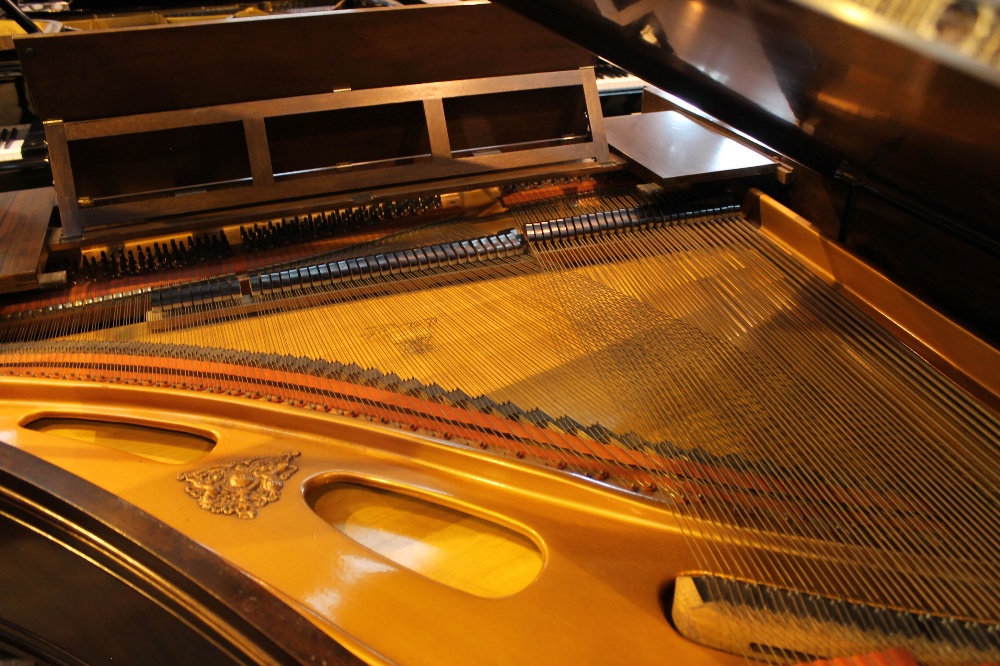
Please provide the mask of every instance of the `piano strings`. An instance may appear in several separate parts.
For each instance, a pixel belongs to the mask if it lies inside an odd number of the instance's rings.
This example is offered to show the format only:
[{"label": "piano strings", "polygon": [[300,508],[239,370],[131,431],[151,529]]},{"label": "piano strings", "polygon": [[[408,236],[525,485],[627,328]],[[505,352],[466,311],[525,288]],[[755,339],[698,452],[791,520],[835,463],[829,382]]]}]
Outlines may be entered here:
[{"label": "piano strings", "polygon": [[[285,266],[254,267],[239,275],[193,274],[188,284],[116,298],[51,322],[44,315],[10,326],[0,359],[3,372],[221,392],[368,420],[562,469],[664,503],[673,511],[703,569],[676,582],[673,622],[691,637],[755,658],[790,663],[809,657],[857,654],[887,644],[908,648],[926,665],[1000,659],[998,539],[992,527],[998,500],[1000,425],[991,413],[951,384],[753,228],[729,200],[683,200],[620,182],[603,190],[563,188],[555,199],[525,193],[482,216],[432,222]],[[707,610],[730,622],[709,639],[700,628]]]}]

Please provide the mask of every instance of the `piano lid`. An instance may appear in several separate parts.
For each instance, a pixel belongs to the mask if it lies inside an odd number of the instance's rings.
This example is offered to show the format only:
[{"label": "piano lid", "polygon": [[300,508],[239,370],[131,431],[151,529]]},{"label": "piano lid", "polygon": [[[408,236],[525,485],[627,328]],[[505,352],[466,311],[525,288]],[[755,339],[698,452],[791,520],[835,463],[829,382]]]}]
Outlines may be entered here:
[{"label": "piano lid", "polygon": [[[1000,234],[1000,138],[1000,70],[1000,12],[985,2],[880,3],[884,16],[864,7],[867,2],[839,0],[496,0],[561,33],[659,87],[682,98],[797,161],[824,174],[863,184],[887,199],[974,230],[995,243]],[[931,12],[917,16],[915,6]]]}]

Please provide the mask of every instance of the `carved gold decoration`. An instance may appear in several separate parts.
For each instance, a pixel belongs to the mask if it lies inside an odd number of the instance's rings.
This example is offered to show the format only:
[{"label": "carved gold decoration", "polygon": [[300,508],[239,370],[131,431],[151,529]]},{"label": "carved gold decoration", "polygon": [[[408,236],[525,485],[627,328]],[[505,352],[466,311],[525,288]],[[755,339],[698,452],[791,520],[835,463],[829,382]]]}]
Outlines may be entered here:
[{"label": "carved gold decoration", "polygon": [[235,515],[241,519],[252,519],[256,517],[259,509],[279,499],[283,484],[299,469],[290,461],[301,454],[297,451],[287,451],[277,456],[262,456],[178,474],[178,480],[187,482],[185,490],[192,497],[196,499],[200,507],[213,513],[225,515]]}]

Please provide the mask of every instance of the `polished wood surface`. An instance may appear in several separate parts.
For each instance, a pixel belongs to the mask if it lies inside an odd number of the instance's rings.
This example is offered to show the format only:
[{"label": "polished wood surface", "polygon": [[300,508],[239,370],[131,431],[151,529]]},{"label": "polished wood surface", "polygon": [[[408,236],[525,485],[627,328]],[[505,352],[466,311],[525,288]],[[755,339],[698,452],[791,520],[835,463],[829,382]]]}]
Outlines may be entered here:
[{"label": "polished wood surface", "polygon": [[826,238],[808,221],[773,199],[754,190],[747,204],[764,234],[791,252],[821,278],[833,285],[907,344],[965,388],[994,408],[1000,407],[1000,351],[944,314],[895,283],[885,275],[835,242]]},{"label": "polished wood surface", "polygon": [[[240,367],[205,366],[190,384],[148,368],[150,361],[104,351],[106,358],[56,350],[35,375],[55,377],[81,365],[120,373],[85,384],[67,380],[4,380],[12,399],[3,406],[0,427],[16,434],[18,444],[165,517],[302,607],[327,632],[343,632],[369,647],[365,658],[427,663],[465,663],[486,654],[498,663],[522,661],[625,663],[620,645],[628,644],[627,661],[652,661],[666,649],[685,663],[736,663],[712,650],[700,651],[667,629],[663,589],[676,577],[706,567],[696,551],[712,548],[726,564],[710,571],[756,580],[768,577],[753,565],[764,560],[774,572],[823,562],[800,587],[850,599],[864,598],[884,572],[867,568],[882,554],[878,547],[855,541],[843,543],[797,532],[777,533],[736,521],[722,530],[705,503],[709,484],[676,497],[666,474],[659,480],[660,505],[593,484],[489,456],[471,442],[450,444],[374,425],[401,418],[398,412],[364,410],[389,398],[373,386],[354,385],[364,404],[344,409],[325,401],[344,397],[351,386],[319,386],[320,378],[267,367],[255,389],[223,398]],[[559,383],[558,366],[597,364],[606,371],[616,367],[604,348],[616,347],[622,330],[644,342],[642,376],[625,367],[619,381],[604,382],[613,394],[664,395],[654,383],[675,372],[698,366],[701,385],[729,395],[707,404],[682,390],[669,395],[680,429],[693,437],[688,446],[742,457],[747,437],[760,437],[776,455],[780,445],[792,452],[825,426],[802,402],[783,425],[800,420],[806,437],[780,442],[753,402],[776,402],[794,396],[786,391],[771,401],[767,391],[788,386],[786,377],[726,344],[714,348],[727,356],[699,364],[697,348],[678,353],[654,308],[681,308],[680,317],[699,317],[698,301],[682,295],[702,293],[717,274],[731,276],[739,297],[775,288],[783,294],[763,316],[767,334],[756,341],[779,345],[783,371],[807,376],[830,345],[812,343],[797,326],[778,338],[772,325],[798,293],[780,271],[771,285],[750,278],[756,252],[737,244],[691,245],[669,253],[627,252],[617,268],[597,261],[567,269],[562,291],[540,290],[528,276],[505,272],[476,291],[459,281],[447,287],[373,296],[348,312],[342,303],[287,313],[281,323],[257,316],[241,328],[224,323],[165,334],[158,342],[291,353],[316,358],[340,357],[465,387],[487,385],[494,396],[510,389],[586,397],[591,378],[574,372],[579,384]],[[391,489],[506,526],[531,537],[546,558],[542,573],[518,592],[488,600],[421,573],[399,544],[424,527],[428,512],[376,509],[374,519],[353,523],[375,539],[352,534],[350,501],[321,517],[309,505],[310,492],[339,482]],[[176,476],[124,452],[78,444],[19,428],[41,414],[79,415],[84,408],[91,418],[132,423],[154,421],[165,427],[210,433],[220,444],[201,461],[172,469],[183,474],[256,456],[295,450],[300,473],[286,484],[284,497],[251,521],[203,514],[189,498],[177,499]],[[878,474],[894,480],[907,452],[872,451],[871,442],[890,443],[892,431],[850,440],[839,422],[831,421],[828,440],[814,447],[836,456],[840,470],[856,464],[869,480]],[[735,466],[717,467],[713,481],[732,502],[743,497],[750,516],[787,500],[792,511],[813,520],[823,508],[812,493],[825,493],[824,484],[802,484],[763,496],[735,484],[742,476]],[[542,335],[559,309],[559,295],[573,302],[601,297],[601,310],[586,310],[587,331],[602,348],[592,355],[548,343]],[[885,525],[881,507],[911,511],[908,497],[877,489],[873,494],[851,493],[850,519],[874,512],[876,528]],[[944,557],[923,557],[904,573],[922,580],[941,577]],[[396,394],[410,428],[439,433],[417,414],[419,399]],[[941,582],[960,597],[982,582],[959,571]],[[648,304],[634,325],[617,305],[624,297]],[[608,422],[616,427],[644,427],[633,414],[616,414],[607,402]],[[491,432],[516,421],[467,411]],[[721,336],[753,348],[755,332],[732,329]],[[856,382],[840,404],[851,412],[864,397]],[[323,397],[282,393],[277,387],[317,387]],[[670,270],[672,262],[706,262],[705,272]],[[453,407],[435,402],[433,408],[451,428]],[[434,356],[443,373],[433,377],[418,374]],[[162,370],[178,370],[187,360],[164,357]],[[603,412],[584,399],[574,410],[591,415]],[[730,230],[756,234],[745,222],[731,221]],[[114,336],[124,349],[131,331],[118,328]],[[754,373],[753,380],[726,374],[733,367]],[[866,327],[852,334],[869,341],[874,333]],[[871,466],[861,454],[894,463]],[[546,395],[516,399],[530,407]],[[264,397],[284,400],[285,406],[264,405]],[[386,622],[386,608],[406,622]],[[441,311],[444,302],[456,304],[453,316]],[[435,325],[448,323],[442,335],[431,335]],[[515,366],[525,382],[510,382]],[[657,276],[638,285],[633,275]],[[287,336],[289,330],[312,331],[311,335]],[[157,379],[172,389],[147,388]],[[127,376],[132,367],[151,375]],[[864,352],[865,366],[879,362]],[[334,346],[316,348],[327,336]],[[666,347],[669,359],[654,354]],[[725,318],[718,325],[739,326]]]},{"label": "polished wood surface", "polygon": [[48,225],[55,202],[55,191],[50,187],[37,189],[0,193],[0,293],[38,287],[38,275],[44,256],[43,252],[48,230]]},{"label": "polished wood surface", "polygon": [[[925,603],[941,587],[948,602],[965,599],[987,579],[943,543],[919,552],[896,572],[896,550],[852,530],[920,528],[948,522],[936,515],[940,476],[917,477],[913,494],[897,491],[897,478],[918,467],[926,450],[899,446],[934,431],[937,405],[887,371],[867,345],[881,333],[834,305],[820,282],[786,267],[784,254],[764,270],[751,227],[714,220],[715,236],[678,226],[674,236],[651,229],[606,245],[536,249],[473,286],[473,278],[315,299],[310,308],[268,311],[238,323],[225,312],[167,330],[135,325],[60,340],[49,350],[17,349],[10,378],[0,379],[0,431],[16,445],[110,491],[203,544],[293,607],[315,627],[372,663],[653,663],[668,656],[683,664],[736,664],[744,660],[685,640],[669,597],[684,601],[684,577],[710,574],[788,586],[845,600],[861,598],[945,613]],[[325,147],[297,148],[296,120],[307,106],[319,127],[353,104],[396,103],[415,88],[468,91],[473,81],[450,81],[291,96],[276,102],[240,98],[226,106],[155,107],[151,114],[57,122],[75,140],[223,119],[242,121],[258,199],[209,192],[209,207],[388,185],[524,163],[509,155],[472,159],[463,169],[440,166],[480,142],[466,140],[446,95],[406,98],[425,113],[432,169],[403,170],[390,177],[357,172],[284,188],[274,172],[295,170],[296,159],[330,155]],[[683,184],[774,169],[772,162],[671,112],[590,125],[599,147],[609,135],[637,171],[660,183]],[[216,477],[193,490],[190,479],[267,456],[284,455],[288,476],[270,482],[273,503],[232,516],[206,510],[227,488],[255,484],[245,476]],[[455,388],[563,416],[545,433],[506,410],[420,394],[437,383],[438,397]],[[124,207],[103,223],[202,210],[192,197]],[[417,378],[425,386],[397,392],[379,385],[382,374],[336,376],[326,358]],[[214,446],[191,449],[143,437],[140,427],[204,433]],[[287,155],[270,152],[271,117],[286,112]],[[928,428],[914,430],[881,402],[897,402]],[[578,478],[522,464],[574,465]],[[607,159],[567,144],[557,157]],[[879,585],[887,570],[902,579],[899,596]],[[755,639],[772,631],[773,617],[749,625]],[[810,635],[792,619],[785,645]],[[110,431],[80,426],[85,418],[109,424]],[[190,351],[231,350],[222,360]],[[594,109],[597,89],[587,85],[583,97]],[[366,135],[351,139],[382,156]],[[587,83],[593,70],[569,70]],[[520,73],[511,78],[530,80],[551,75]],[[627,436],[615,440],[590,423]],[[705,642],[749,654],[745,646]],[[825,323],[848,321],[846,333]]]},{"label": "polished wood surface", "polygon": [[[254,579],[265,581],[277,596],[300,610],[301,616],[372,663],[445,664],[582,663],[616,664],[657,663],[667,653],[679,663],[736,666],[747,661],[684,641],[671,627],[660,601],[661,588],[678,573],[699,571],[687,538],[715,539],[712,528],[680,520],[673,506],[570,479],[554,471],[529,467],[470,448],[374,426],[361,419],[336,418],[282,405],[202,393],[82,383],[0,379],[0,426],[10,444],[52,463],[116,495],[202,544]],[[335,481],[389,488],[513,528],[538,543],[546,561],[541,573],[522,590],[500,598],[484,598],[438,582],[371,550],[330,525],[305,501],[310,491]],[[19,426],[39,413],[73,413],[74,409],[102,419],[130,423],[139,418],[215,434],[219,443],[213,451],[189,466],[160,464],[123,452],[29,430]],[[282,496],[250,521],[207,512],[186,494],[177,473],[289,450],[302,453],[293,461],[299,469],[282,490]],[[747,532],[743,548],[757,549],[764,545]]]},{"label": "polished wood surface", "polygon": [[[18,432],[5,429],[0,439],[0,586],[0,649],[9,645],[43,663],[74,664],[271,664],[326,664],[330,666],[353,666],[361,662],[326,633],[313,626],[300,612],[220,556],[130,503],[17,447]],[[100,466],[102,447],[74,442],[62,450],[87,455]],[[130,456],[137,463],[174,471],[178,468]],[[52,437],[57,448],[67,446],[67,439]]]},{"label": "polished wood surface", "polygon": [[[186,26],[157,26],[105,32],[73,33],[50,40],[27,38],[18,41],[18,49],[39,115],[45,120],[69,121],[325,93],[346,89],[353,90],[578,68],[595,64],[595,58],[583,49],[498,5],[469,4],[446,7],[408,7],[395,10],[364,10],[258,19],[245,19]],[[87,68],[66,68],[67,62],[86,62]]]},{"label": "polished wood surface", "polygon": [[[558,164],[568,173],[611,162],[602,126],[593,68],[366,89],[70,122],[52,121],[45,124],[65,237],[78,237],[89,227],[269,202],[418,181],[427,181],[472,174]],[[548,106],[500,122],[494,108],[504,98],[507,110],[525,103],[524,95],[546,98]],[[576,100],[568,112],[553,101]]]},{"label": "polished wood surface", "polygon": [[604,119],[609,144],[616,152],[626,158],[632,168],[651,181],[675,186],[775,172],[777,165],[774,161],[715,131],[706,128],[675,111],[659,111],[655,112],[611,117]]}]

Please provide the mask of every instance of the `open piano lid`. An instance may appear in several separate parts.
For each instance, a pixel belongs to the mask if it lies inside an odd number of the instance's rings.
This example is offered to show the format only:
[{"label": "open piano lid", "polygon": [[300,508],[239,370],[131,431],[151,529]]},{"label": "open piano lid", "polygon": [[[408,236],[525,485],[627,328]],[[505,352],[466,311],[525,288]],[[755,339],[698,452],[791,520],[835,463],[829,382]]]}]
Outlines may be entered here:
[{"label": "open piano lid", "polygon": [[862,7],[862,2],[829,0],[498,0],[625,68],[646,81],[680,97],[819,173],[858,184],[884,199],[995,244],[1000,236],[1000,122],[1000,72],[989,65],[996,62],[997,14],[989,3],[920,2],[934,13],[920,16],[904,3],[882,3],[895,22]]}]

